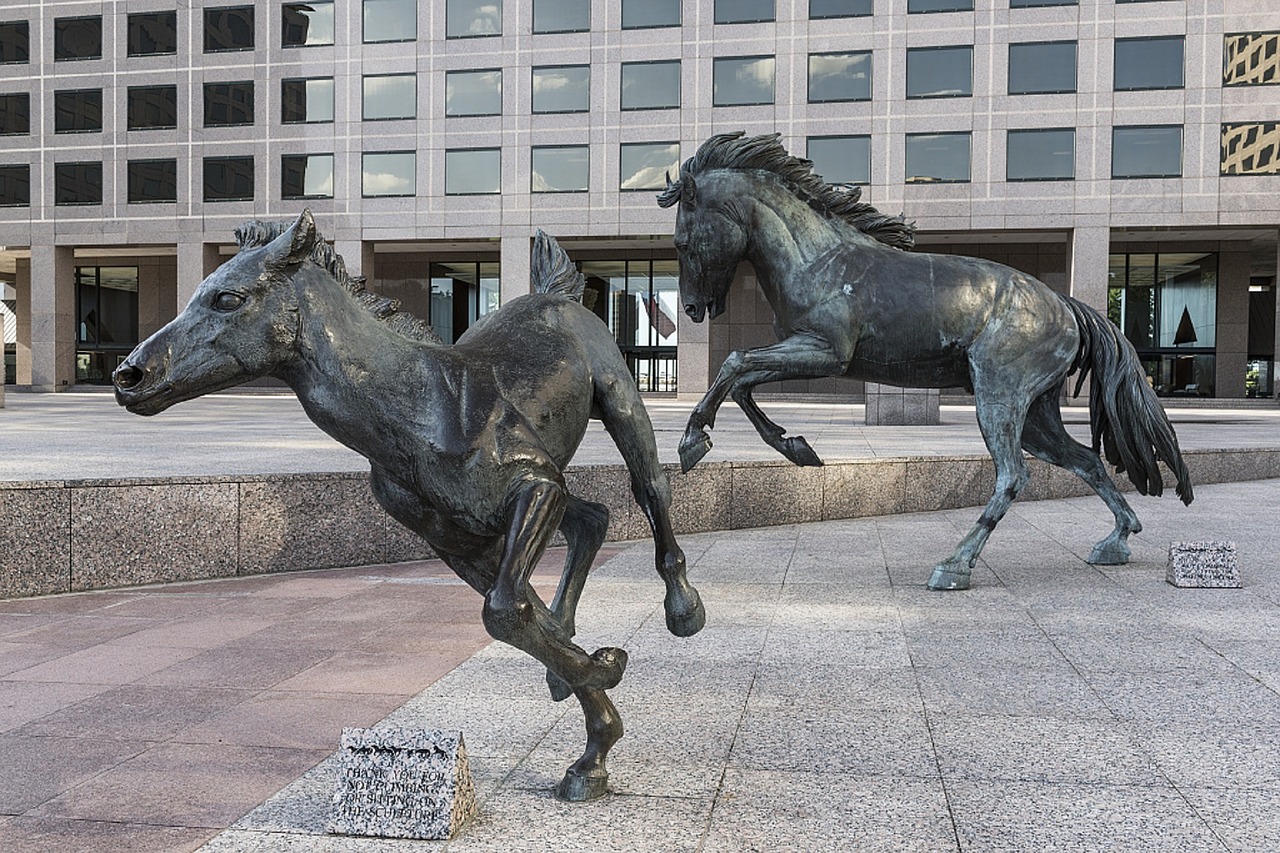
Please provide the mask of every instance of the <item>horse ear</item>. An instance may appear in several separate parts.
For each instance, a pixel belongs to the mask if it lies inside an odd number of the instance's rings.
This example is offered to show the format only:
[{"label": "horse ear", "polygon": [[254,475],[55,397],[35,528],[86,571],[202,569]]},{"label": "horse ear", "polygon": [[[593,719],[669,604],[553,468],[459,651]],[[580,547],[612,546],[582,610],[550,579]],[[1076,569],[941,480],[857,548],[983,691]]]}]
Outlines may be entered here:
[{"label": "horse ear", "polygon": [[680,202],[682,207],[686,210],[693,210],[696,206],[696,184],[693,175],[687,171],[683,171],[680,178],[681,192]]},{"label": "horse ear", "polygon": [[297,264],[307,259],[310,255],[318,237],[314,219],[309,209],[304,209],[296,221],[286,233],[290,238],[290,245],[286,255],[283,259],[286,264]]}]

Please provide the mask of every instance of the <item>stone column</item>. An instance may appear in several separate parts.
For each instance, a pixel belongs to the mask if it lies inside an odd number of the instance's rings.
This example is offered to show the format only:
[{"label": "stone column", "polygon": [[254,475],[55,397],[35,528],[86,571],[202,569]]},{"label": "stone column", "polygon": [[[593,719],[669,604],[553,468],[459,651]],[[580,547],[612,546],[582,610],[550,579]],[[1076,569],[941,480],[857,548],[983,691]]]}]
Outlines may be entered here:
[{"label": "stone column", "polygon": [[710,321],[695,323],[681,310],[677,317],[677,394],[682,398],[699,399],[709,387],[713,367],[710,360]]},{"label": "stone column", "polygon": [[17,385],[31,386],[31,288],[30,261],[24,257],[16,260],[16,276],[14,285],[16,293],[17,323],[17,341],[16,348],[15,381]]},{"label": "stone column", "polygon": [[198,242],[184,242],[177,245],[177,268],[176,303],[179,313],[185,308],[201,282],[221,265],[222,259],[219,253],[217,244]]},{"label": "stone column", "polygon": [[377,290],[373,284],[376,274],[373,244],[360,240],[344,240],[334,239],[334,249],[342,258],[348,274],[353,277],[366,277],[369,288]]},{"label": "stone column", "polygon": [[72,247],[45,245],[32,245],[31,250],[30,283],[31,349],[31,387],[38,391],[59,391],[70,387],[75,381],[75,354],[76,330],[74,268],[74,251]]},{"label": "stone column", "polygon": [[[1246,247],[1223,243],[1219,256],[1216,320],[1216,343],[1215,396],[1219,398],[1243,398],[1245,394],[1245,375],[1248,356],[1248,334],[1250,258]],[[1243,247],[1247,251],[1236,251]]]},{"label": "stone column", "polygon": [[1110,248],[1110,229],[1106,227],[1077,227],[1072,231],[1068,263],[1070,287],[1070,295],[1101,312],[1106,313]]},{"label": "stone column", "polygon": [[530,279],[530,255],[532,247],[531,237],[527,235],[503,236],[500,242],[500,300],[502,305],[531,292]]},{"label": "stone column", "polygon": [[1273,394],[1280,400],[1280,378],[1276,374],[1280,364],[1280,230],[1276,230],[1276,266],[1277,274],[1273,277],[1271,285],[1276,297],[1275,329],[1273,338],[1272,373],[1271,377]]}]

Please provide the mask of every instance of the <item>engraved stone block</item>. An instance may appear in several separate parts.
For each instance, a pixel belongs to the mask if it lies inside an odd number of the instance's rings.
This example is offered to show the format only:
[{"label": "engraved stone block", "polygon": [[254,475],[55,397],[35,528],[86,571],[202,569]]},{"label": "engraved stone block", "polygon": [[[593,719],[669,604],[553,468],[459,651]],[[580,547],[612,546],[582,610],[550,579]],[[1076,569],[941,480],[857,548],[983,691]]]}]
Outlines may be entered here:
[{"label": "engraved stone block", "polygon": [[1204,588],[1238,588],[1242,587],[1236,556],[1236,544],[1230,541],[1175,542],[1170,543],[1166,577],[1167,582],[1177,587]]},{"label": "engraved stone block", "polygon": [[372,729],[346,728],[342,732],[338,786],[333,798],[328,832],[349,835],[437,840],[448,839],[477,811],[477,800],[461,732],[412,729]]}]

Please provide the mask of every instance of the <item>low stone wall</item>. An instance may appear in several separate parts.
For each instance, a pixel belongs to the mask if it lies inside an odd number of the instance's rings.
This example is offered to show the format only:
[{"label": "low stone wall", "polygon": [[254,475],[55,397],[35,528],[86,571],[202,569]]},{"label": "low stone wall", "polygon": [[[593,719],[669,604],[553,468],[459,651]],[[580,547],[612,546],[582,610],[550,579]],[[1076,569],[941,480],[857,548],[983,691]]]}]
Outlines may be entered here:
[{"label": "low stone wall", "polygon": [[[0,599],[161,582],[405,561],[432,556],[424,542],[388,517],[373,500],[365,473],[312,474],[0,483]],[[987,456],[840,460],[819,468],[798,468],[786,462],[704,463],[686,475],[670,468],[677,533],[690,533],[984,505],[994,487],[993,465]],[[641,539],[649,535],[643,515],[632,500],[625,466],[571,468],[566,475],[572,493],[611,507],[610,541]],[[1280,477],[1280,450],[1191,451],[1184,455],[1196,484]],[[1032,459],[1032,479],[1020,500],[1038,500],[1091,494],[1085,485],[1071,474]],[[1133,489],[1122,475],[1115,478],[1124,489]]]}]

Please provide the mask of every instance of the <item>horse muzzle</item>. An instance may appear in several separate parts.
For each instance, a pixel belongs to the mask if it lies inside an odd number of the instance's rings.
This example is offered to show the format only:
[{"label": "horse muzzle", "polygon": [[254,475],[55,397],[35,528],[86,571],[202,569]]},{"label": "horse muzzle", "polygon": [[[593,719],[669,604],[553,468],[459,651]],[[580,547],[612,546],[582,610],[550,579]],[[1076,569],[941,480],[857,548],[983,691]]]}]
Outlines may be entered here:
[{"label": "horse muzzle", "polygon": [[151,415],[159,413],[172,404],[166,399],[173,386],[166,383],[157,382],[155,371],[146,369],[126,360],[113,372],[112,377],[117,403],[132,413],[143,415]]}]

